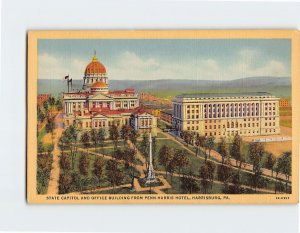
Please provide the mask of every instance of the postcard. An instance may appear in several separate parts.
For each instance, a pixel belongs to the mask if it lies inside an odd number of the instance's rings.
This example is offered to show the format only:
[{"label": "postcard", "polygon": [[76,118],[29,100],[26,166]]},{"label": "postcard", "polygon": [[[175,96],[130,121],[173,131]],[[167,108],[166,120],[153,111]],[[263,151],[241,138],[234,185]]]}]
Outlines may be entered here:
[{"label": "postcard", "polygon": [[66,31],[28,31],[27,129],[27,203],[154,204],[279,204],[298,203],[298,186],[300,95],[300,33],[296,30],[206,30]]}]

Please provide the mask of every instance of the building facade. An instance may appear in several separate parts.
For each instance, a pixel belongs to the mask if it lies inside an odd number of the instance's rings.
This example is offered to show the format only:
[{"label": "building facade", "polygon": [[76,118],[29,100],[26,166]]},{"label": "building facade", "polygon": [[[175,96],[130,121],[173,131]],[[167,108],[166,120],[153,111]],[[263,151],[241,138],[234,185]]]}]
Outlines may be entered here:
[{"label": "building facade", "polygon": [[279,102],[279,106],[282,107],[289,107],[289,103],[288,99],[280,99]]},{"label": "building facade", "polygon": [[94,55],[91,62],[87,66],[84,73],[82,90],[75,92],[67,92],[63,94],[64,104],[64,124],[66,128],[70,125],[74,125],[81,129],[103,128],[107,129],[113,124],[119,127],[126,125],[132,126],[136,130],[151,130],[155,133],[156,125],[156,118],[144,110],[140,105],[138,95],[132,87],[124,90],[118,90],[110,91],[109,89],[108,78],[105,67],[100,63],[95,55]]},{"label": "building facade", "polygon": [[257,93],[221,94],[184,94],[176,96],[173,101],[173,128],[179,132],[186,131],[193,131],[205,136],[213,136],[217,138],[224,137],[233,136],[237,134],[244,136],[273,135],[280,134],[279,115],[279,98],[275,97],[268,93],[262,92]]},{"label": "building facade", "polygon": [[170,124],[172,124],[173,116],[173,111],[168,109],[166,110],[162,110],[160,115],[160,119]]}]

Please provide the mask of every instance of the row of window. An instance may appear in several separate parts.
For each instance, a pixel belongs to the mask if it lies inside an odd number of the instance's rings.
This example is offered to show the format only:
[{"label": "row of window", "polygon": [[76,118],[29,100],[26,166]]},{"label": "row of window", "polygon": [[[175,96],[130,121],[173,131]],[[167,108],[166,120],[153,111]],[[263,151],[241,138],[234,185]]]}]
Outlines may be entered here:
[{"label": "row of window", "polygon": [[152,120],[150,119],[141,119],[140,121],[140,125],[143,126],[151,126],[152,124]]},{"label": "row of window", "polygon": [[[255,135],[259,135],[259,130],[245,130],[243,131],[237,131],[221,132],[205,132],[205,136],[233,136],[237,134],[246,136]],[[261,133],[276,133],[276,130],[274,129],[267,129],[262,131],[265,131],[263,132]]]}]

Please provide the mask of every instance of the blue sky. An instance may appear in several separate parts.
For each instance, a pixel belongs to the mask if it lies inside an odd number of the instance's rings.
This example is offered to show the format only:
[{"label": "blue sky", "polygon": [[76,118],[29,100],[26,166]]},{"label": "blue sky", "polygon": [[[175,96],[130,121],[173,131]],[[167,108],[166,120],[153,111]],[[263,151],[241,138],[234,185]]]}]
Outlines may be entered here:
[{"label": "blue sky", "polygon": [[73,40],[40,39],[38,43],[38,73],[40,79],[61,79],[68,74],[74,79],[82,79],[86,65],[90,62],[94,52],[96,49],[98,59],[103,63],[107,70],[108,75],[110,79],[125,80],[186,79],[211,80],[230,80],[247,77],[256,76],[290,76],[291,56],[290,52],[291,50],[290,40],[278,39],[222,39],[172,40],[168,39],[146,40],[138,39],[134,40],[114,39],[103,40],[99,39],[95,40]]}]

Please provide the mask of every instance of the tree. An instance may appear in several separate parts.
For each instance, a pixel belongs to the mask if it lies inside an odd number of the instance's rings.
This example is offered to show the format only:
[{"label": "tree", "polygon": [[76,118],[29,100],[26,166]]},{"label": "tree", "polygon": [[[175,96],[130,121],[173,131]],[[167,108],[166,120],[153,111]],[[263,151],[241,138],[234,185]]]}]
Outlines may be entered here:
[{"label": "tree", "polygon": [[116,125],[114,124],[110,126],[109,129],[109,136],[112,141],[113,141],[114,147],[114,152],[115,152],[118,146],[119,132],[119,131]]},{"label": "tree", "polygon": [[158,157],[159,163],[165,168],[166,174],[166,176],[167,178],[168,166],[171,161],[173,157],[173,155],[172,148],[168,147],[170,146],[164,145],[160,148]]},{"label": "tree", "polygon": [[124,151],[122,151],[119,147],[115,152],[114,157],[116,160],[120,160],[119,161],[124,159]]},{"label": "tree", "polygon": [[71,175],[69,174],[62,174],[59,178],[59,194],[64,194],[70,192],[71,186],[73,180]]},{"label": "tree", "polygon": [[70,149],[71,156],[72,162],[72,169],[74,169],[74,166],[75,158],[77,154],[77,143],[78,131],[76,127],[72,125],[71,125],[63,132],[63,136],[67,139],[65,142],[67,147],[68,146]]},{"label": "tree", "polygon": [[234,194],[238,194],[242,192],[242,190],[240,186],[240,175],[239,171],[235,173],[232,176],[232,180],[233,186],[231,187],[230,185],[230,192],[228,193]]},{"label": "tree", "polygon": [[207,192],[207,190],[209,186],[209,172],[208,167],[206,163],[202,164],[199,171],[199,175],[201,180],[201,185],[203,188],[205,195]]},{"label": "tree", "polygon": [[84,176],[88,175],[89,161],[88,156],[83,154],[80,156],[79,163],[79,171],[82,176]]},{"label": "tree", "polygon": [[49,97],[48,101],[50,106],[52,106],[53,107],[55,103],[55,98],[53,97]]},{"label": "tree", "polygon": [[238,165],[238,160],[239,162],[239,169],[241,168],[242,162],[242,150],[241,152],[242,139],[237,133],[234,137],[233,142],[232,144],[230,153],[232,157],[236,160],[236,165]]},{"label": "tree", "polygon": [[148,157],[149,143],[149,139],[147,134],[146,131],[143,135],[141,143],[141,150],[142,154],[146,156],[147,157]]},{"label": "tree", "polygon": [[101,178],[103,173],[104,163],[103,159],[101,157],[97,157],[94,162],[94,166],[93,173],[96,177],[98,180],[98,184],[100,185]]},{"label": "tree", "polygon": [[[206,138],[205,144],[207,149],[208,149],[209,153],[209,158],[210,156],[211,151],[214,147],[215,143],[215,138],[212,136],[210,136]],[[205,159],[207,159],[206,156]]]},{"label": "tree", "polygon": [[105,142],[106,132],[104,128],[100,128],[97,133],[97,138],[99,139],[97,139],[99,144],[102,149],[102,153],[104,157],[104,148]]},{"label": "tree", "polygon": [[43,122],[45,118],[45,114],[44,113],[39,106],[37,109],[37,118],[39,122]]},{"label": "tree", "polygon": [[188,145],[193,143],[193,138],[194,136],[192,132],[188,131],[183,131],[182,136],[184,141],[187,145],[188,147]]},{"label": "tree", "polygon": [[120,185],[124,177],[122,173],[118,167],[118,162],[115,160],[108,160],[106,166],[106,173],[108,180],[113,186],[113,190],[115,190],[115,186]]},{"label": "tree", "polygon": [[129,136],[130,141],[136,146],[137,139],[138,137],[138,133],[133,129],[132,128]]},{"label": "tree", "polygon": [[223,182],[225,190],[225,192],[227,187],[230,177],[231,179],[232,173],[232,168],[230,166],[220,165],[222,166],[218,166],[217,172],[218,180],[221,180],[219,181]]},{"label": "tree", "polygon": [[285,188],[287,194],[288,192],[288,186],[289,178],[291,174],[291,152],[284,152],[281,156],[282,160],[281,158],[281,169],[282,173],[286,176],[286,181]]},{"label": "tree", "polygon": [[123,154],[125,163],[125,166],[126,168],[131,167],[131,170],[129,175],[130,175],[133,180],[134,174],[134,167],[136,159],[136,150],[135,148],[127,147],[124,152]]},{"label": "tree", "polygon": [[48,103],[46,100],[43,104],[44,112],[45,110],[45,115],[48,116],[49,112],[49,108]]},{"label": "tree", "polygon": [[42,142],[38,140],[38,144],[37,147],[38,153],[40,153],[44,152],[44,146]]},{"label": "tree", "polygon": [[62,100],[59,98],[58,97],[55,103],[57,110],[59,111],[63,109]]},{"label": "tree", "polygon": [[226,158],[227,160],[228,154],[227,150],[228,152],[227,146],[226,139],[222,137],[220,140],[221,140],[219,144],[218,149],[219,152],[222,157],[222,164],[223,166]]},{"label": "tree", "polygon": [[152,153],[153,157],[152,155],[153,159],[153,163],[155,167],[156,164],[156,159],[157,147],[157,143],[156,136],[152,138]]},{"label": "tree", "polygon": [[189,175],[182,175],[184,176],[180,178],[181,180],[181,185],[182,189],[187,191],[190,194],[197,192],[199,189],[198,185],[196,181],[192,172],[191,171],[187,174]]},{"label": "tree", "polygon": [[260,181],[262,173],[261,170],[261,160],[263,156],[264,152],[264,149],[263,144],[259,143],[252,142],[249,146],[249,156],[252,162],[253,166],[253,170],[254,174],[251,174],[249,180],[250,184],[254,187],[256,193],[256,189]]},{"label": "tree", "polygon": [[203,136],[198,133],[197,133],[195,141],[196,149],[196,158],[198,155],[199,151],[199,147],[205,147],[205,136]]},{"label": "tree", "polygon": [[[182,169],[188,165],[189,163],[189,161],[186,156],[186,152],[183,150],[178,149],[178,150],[175,151],[174,156],[172,160],[174,161],[175,167],[178,170],[179,174],[179,178],[181,175]],[[180,184],[180,179],[179,181],[179,186]]]},{"label": "tree", "polygon": [[208,177],[211,187],[212,190],[214,180],[214,176],[215,170],[216,167],[214,163],[210,161],[206,161],[205,163],[207,167],[208,171]]},{"label": "tree", "polygon": [[188,165],[189,163],[189,161],[186,156],[186,152],[184,150],[178,149],[177,149],[174,154],[173,161],[174,159],[177,168],[179,172],[180,175],[182,170],[182,169]]},{"label": "tree", "polygon": [[58,145],[62,153],[62,155],[64,155],[64,151],[66,147],[69,143],[69,139],[66,135],[66,134],[63,133],[59,140],[59,141]]},{"label": "tree", "polygon": [[254,173],[253,174],[249,174],[249,178],[248,181],[250,184],[250,186],[254,187],[254,191],[256,192],[258,186],[261,181],[261,175],[262,173],[260,169],[256,169]]},{"label": "tree", "polygon": [[124,147],[126,143],[129,139],[131,131],[131,127],[127,125],[123,125],[121,129],[121,137],[124,141]]},{"label": "tree", "polygon": [[271,170],[272,174],[271,174],[273,178],[273,174],[274,170],[273,168],[274,166],[276,161],[276,157],[271,153],[266,153],[264,165],[264,167],[270,170]]},{"label": "tree", "polygon": [[60,157],[60,167],[65,170],[70,170],[71,166],[71,162],[69,156],[67,155],[62,154]]},{"label": "tree", "polygon": [[96,149],[98,144],[98,137],[97,130],[96,129],[92,129],[90,132],[90,138],[94,145],[95,151],[96,153]]},{"label": "tree", "polygon": [[177,166],[176,163],[177,162],[173,159],[168,163],[167,168],[167,173],[168,171],[171,176],[171,184],[172,186],[173,176]]},{"label": "tree", "polygon": [[275,176],[275,194],[277,193],[277,189],[278,177],[279,173],[282,169],[282,157],[278,157],[280,158],[277,158],[274,164],[273,169],[274,170],[276,175]]},{"label": "tree", "polygon": [[253,165],[253,172],[259,172],[260,170],[260,166],[261,158],[262,158],[264,153],[264,149],[263,144],[254,142],[251,142],[249,145],[249,155]]},{"label": "tree", "polygon": [[90,137],[88,133],[89,132],[84,132],[81,136],[80,141],[81,139],[81,142],[85,148],[86,150],[87,148],[87,155],[88,153],[88,149],[90,145]]},{"label": "tree", "polygon": [[48,116],[47,119],[46,127],[46,131],[47,133],[51,133],[52,144],[54,147],[53,137],[54,139],[54,131],[56,127],[55,126],[55,122],[54,117]]}]

